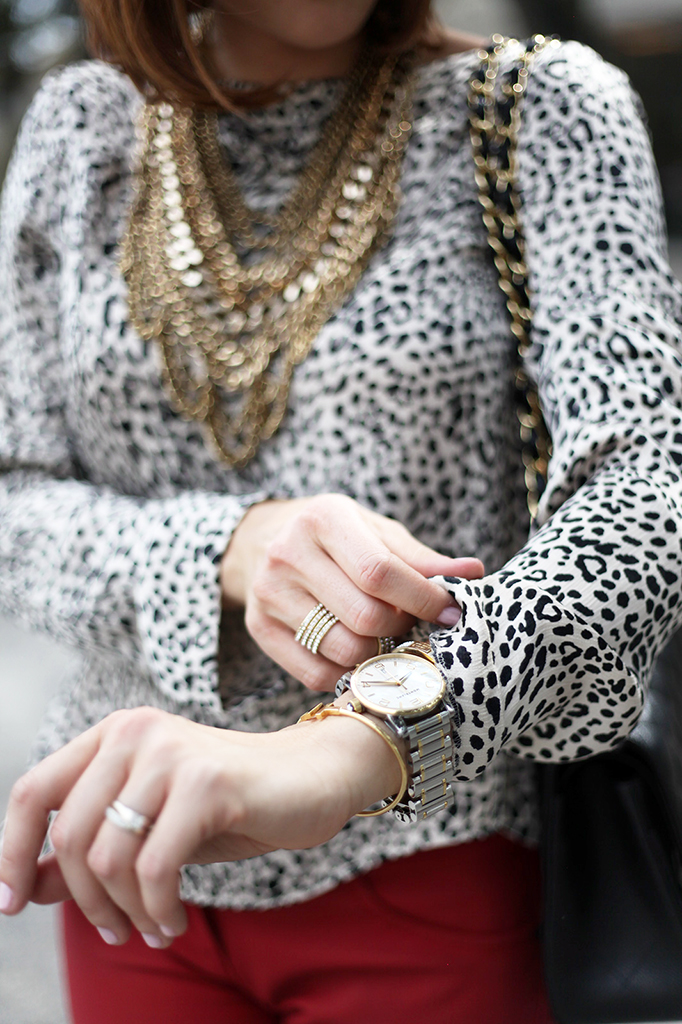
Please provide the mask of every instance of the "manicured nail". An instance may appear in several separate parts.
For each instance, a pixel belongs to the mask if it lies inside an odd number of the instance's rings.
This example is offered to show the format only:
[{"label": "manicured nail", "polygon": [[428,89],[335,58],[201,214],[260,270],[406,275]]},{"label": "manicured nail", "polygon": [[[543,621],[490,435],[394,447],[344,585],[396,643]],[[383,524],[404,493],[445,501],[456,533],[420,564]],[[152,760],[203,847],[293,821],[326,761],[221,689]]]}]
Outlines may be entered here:
[{"label": "manicured nail", "polygon": [[165,944],[161,938],[153,934],[145,933],[141,933],[143,939],[147,945],[151,948],[155,949],[159,949],[164,948]]},{"label": "manicured nail", "polygon": [[6,913],[11,907],[14,897],[12,889],[4,882],[0,882],[0,912]]},{"label": "manicured nail", "polygon": [[119,944],[118,935],[110,929],[103,927],[97,929],[104,942],[110,945],[115,945]]},{"label": "manicured nail", "polygon": [[167,938],[172,939],[177,937],[178,933],[172,928],[160,924],[159,928],[162,934]]},{"label": "manicured nail", "polygon": [[457,624],[461,617],[461,609],[455,605],[450,605],[444,609],[436,620],[437,623],[446,626],[453,626]]}]

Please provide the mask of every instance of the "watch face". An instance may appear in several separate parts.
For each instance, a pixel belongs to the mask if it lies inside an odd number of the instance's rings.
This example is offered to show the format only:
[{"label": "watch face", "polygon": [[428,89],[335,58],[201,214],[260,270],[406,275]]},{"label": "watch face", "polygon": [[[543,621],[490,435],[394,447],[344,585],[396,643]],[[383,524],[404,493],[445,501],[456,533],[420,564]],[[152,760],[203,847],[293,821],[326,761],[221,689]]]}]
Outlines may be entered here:
[{"label": "watch face", "polygon": [[409,717],[429,711],[441,700],[445,689],[445,682],[436,666],[420,656],[397,653],[378,656],[360,665],[353,674],[350,682],[351,690],[365,707],[380,714],[399,714]]}]

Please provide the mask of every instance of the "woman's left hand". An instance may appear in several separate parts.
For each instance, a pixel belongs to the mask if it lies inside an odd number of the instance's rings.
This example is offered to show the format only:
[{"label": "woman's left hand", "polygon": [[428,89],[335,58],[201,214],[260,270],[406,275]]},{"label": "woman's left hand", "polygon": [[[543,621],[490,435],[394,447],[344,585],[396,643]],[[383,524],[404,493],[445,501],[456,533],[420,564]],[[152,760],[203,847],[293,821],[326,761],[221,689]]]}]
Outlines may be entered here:
[{"label": "woman's left hand", "polygon": [[[298,724],[274,733],[255,734],[210,728],[149,707],[114,713],[28,772],[14,785],[8,809],[0,870],[0,904],[10,915],[18,912],[29,902],[54,902],[73,897],[107,942],[125,942],[134,925],[152,946],[164,947],[186,928],[186,915],[178,895],[178,873],[183,864],[225,861],[254,856],[278,848],[303,849],[329,840],[359,810],[399,789],[400,775],[397,759],[383,740],[363,724],[337,717]],[[155,823],[146,837],[123,830],[105,819],[105,809],[117,798]],[[40,860],[50,811],[59,811],[49,834],[56,853]]]}]

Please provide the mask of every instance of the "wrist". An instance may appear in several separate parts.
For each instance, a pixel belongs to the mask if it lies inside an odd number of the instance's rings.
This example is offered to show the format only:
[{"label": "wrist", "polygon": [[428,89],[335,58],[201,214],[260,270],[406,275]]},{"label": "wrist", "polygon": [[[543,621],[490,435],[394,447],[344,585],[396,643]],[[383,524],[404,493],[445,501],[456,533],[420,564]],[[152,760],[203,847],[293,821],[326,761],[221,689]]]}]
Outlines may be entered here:
[{"label": "wrist", "polygon": [[[393,737],[380,718],[368,714],[356,715],[351,714],[342,716],[330,715],[322,719],[299,722],[295,728],[310,730],[309,735],[316,738],[333,760],[333,770],[346,784],[349,795],[349,817],[382,800],[392,797],[402,788],[403,772],[395,752],[396,747],[404,765],[406,761],[405,744]],[[344,701],[335,701],[333,705],[343,709]]]}]

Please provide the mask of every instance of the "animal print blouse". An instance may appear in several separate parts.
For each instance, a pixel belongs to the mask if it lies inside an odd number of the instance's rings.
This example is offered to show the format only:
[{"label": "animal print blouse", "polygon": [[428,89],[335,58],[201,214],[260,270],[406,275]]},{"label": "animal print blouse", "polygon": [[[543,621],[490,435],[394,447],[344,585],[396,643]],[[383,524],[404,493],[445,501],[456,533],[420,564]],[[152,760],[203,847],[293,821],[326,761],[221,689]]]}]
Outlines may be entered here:
[{"label": "animal print blouse", "polygon": [[[297,368],[284,424],[244,470],[232,471],[218,460],[197,427],[174,412],[160,384],[158,352],[129,326],[117,251],[130,207],[134,117],[141,99],[125,76],[98,61],[78,64],[48,76],[24,122],[6,184],[2,214],[0,343],[0,609],[82,651],[82,667],[48,713],[34,756],[43,756],[116,708],[150,703],[213,726],[270,731],[292,722],[317,699],[258,650],[238,621],[220,623],[218,561],[243,513],[258,500],[338,491],[405,524],[419,539],[445,553],[480,555],[489,574],[480,582],[441,581],[464,609],[459,628],[431,631],[430,641],[458,712],[456,801],[450,810],[416,826],[392,818],[354,819],[327,845],[299,852],[278,852],[239,863],[185,868],[182,895],[198,904],[260,908],[309,898],[387,859],[504,830],[533,843],[537,833],[532,764],[581,757],[614,746],[636,723],[655,651],[682,620],[680,584],[682,565],[682,290],[669,271],[657,180],[640,111],[625,77],[585,47],[569,42],[541,54],[532,73],[524,107],[519,169],[535,315],[529,371],[536,377],[555,446],[550,478],[535,535],[528,539],[511,381],[512,341],[477,202],[467,127],[466,91],[476,54],[462,53],[422,68],[403,178],[404,198],[391,240],[374,258],[354,293],[321,332],[308,359]],[[274,209],[293,184],[343,86],[338,80],[301,84],[273,107],[221,119],[222,140],[251,203]]]}]

